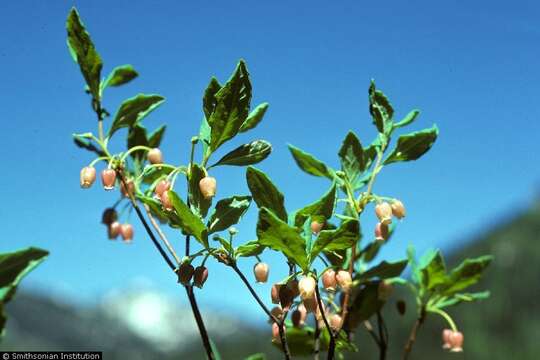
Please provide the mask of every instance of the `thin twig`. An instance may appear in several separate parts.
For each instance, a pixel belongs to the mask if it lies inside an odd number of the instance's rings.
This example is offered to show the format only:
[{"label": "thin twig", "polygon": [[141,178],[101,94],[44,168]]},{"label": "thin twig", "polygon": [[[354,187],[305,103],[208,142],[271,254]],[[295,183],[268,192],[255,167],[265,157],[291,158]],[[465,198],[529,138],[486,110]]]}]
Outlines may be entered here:
[{"label": "thin twig", "polygon": [[320,346],[320,328],[317,320],[315,318],[315,324],[314,343],[314,360],[319,360]]},{"label": "thin twig", "polygon": [[182,263],[179,257],[163,232],[155,219],[151,213],[150,209],[149,208],[145,203],[144,206],[146,213],[151,223],[161,239],[177,263],[178,264]]},{"label": "thin twig", "polygon": [[370,320],[365,320],[363,323],[365,328],[379,348],[380,346],[380,341],[378,337],[373,328],[373,327],[369,321]]},{"label": "thin twig", "polygon": [[426,314],[425,307],[421,307],[420,314],[418,318],[412,328],[407,342],[405,346],[403,356],[403,360],[405,360],[409,359],[409,356],[412,350],[412,348],[416,340],[417,333],[420,328],[424,322],[426,317]]},{"label": "thin twig", "polygon": [[185,285],[186,292],[196,321],[207,356],[208,360],[214,360],[215,356],[213,352],[212,346],[210,342],[209,336],[206,329],[193,291],[193,287],[190,285]]},{"label": "thin twig", "polygon": [[330,336],[330,340],[329,344],[328,353],[327,359],[330,360],[334,359],[335,347],[336,342],[335,341],[335,335],[331,327],[330,326],[325,313],[322,302],[318,285],[315,288],[317,300],[318,308],[324,323],[328,331]]},{"label": "thin twig", "polygon": [[383,318],[380,311],[381,310],[377,311],[377,320],[379,335],[380,342],[379,343],[379,355],[380,353],[379,359],[381,360],[385,360],[386,358],[387,346],[387,335]]}]

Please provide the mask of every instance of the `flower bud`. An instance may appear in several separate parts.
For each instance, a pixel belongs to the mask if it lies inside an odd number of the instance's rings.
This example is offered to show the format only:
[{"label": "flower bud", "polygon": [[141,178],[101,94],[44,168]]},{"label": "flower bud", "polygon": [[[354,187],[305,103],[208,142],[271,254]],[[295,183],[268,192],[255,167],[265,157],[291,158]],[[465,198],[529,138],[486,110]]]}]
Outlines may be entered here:
[{"label": "flower bud", "polygon": [[171,184],[168,180],[164,179],[158,182],[154,190],[155,195],[159,198],[161,198],[162,194],[170,190]]},{"label": "flower bud", "polygon": [[376,204],[375,211],[376,215],[382,224],[389,225],[392,221],[392,208],[390,204],[386,202],[382,202],[377,205]]},{"label": "flower bud", "polygon": [[340,328],[341,330],[342,323],[342,319],[340,315],[336,314],[332,314],[328,320],[329,322],[330,327],[335,331],[338,331]]},{"label": "flower bud", "polygon": [[311,224],[311,230],[313,234],[318,235],[321,230],[323,229],[324,225],[324,223],[321,223],[317,221],[312,221]]},{"label": "flower bud", "polygon": [[167,191],[165,191],[161,196],[161,201],[163,208],[167,211],[172,211],[174,208],[171,200],[169,196],[169,192]]},{"label": "flower bud", "polygon": [[330,268],[325,271],[322,276],[322,282],[325,289],[330,292],[335,292],[337,283],[336,280],[336,274],[334,270]]},{"label": "flower bud", "polygon": [[286,285],[292,292],[293,297],[295,298],[300,295],[299,288],[299,281],[295,278],[293,278],[288,281]]},{"label": "flower bud", "polygon": [[148,159],[148,161],[152,164],[159,164],[163,163],[163,159],[161,150],[158,148],[154,148],[150,150],[149,150],[147,155]]},{"label": "flower bud", "polygon": [[450,351],[453,352],[462,352],[463,350],[463,345],[464,337],[462,333],[458,331],[453,331],[449,336],[449,343],[451,347]]},{"label": "flower bud", "polygon": [[96,171],[94,167],[85,167],[81,169],[80,176],[80,184],[82,188],[89,188],[94,182],[96,178]]},{"label": "flower bud", "polygon": [[101,177],[104,189],[106,190],[110,190],[114,189],[116,177],[116,173],[115,170],[111,169],[104,169],[101,173]]},{"label": "flower bud", "polygon": [[448,329],[444,329],[442,333],[443,346],[443,349],[448,350],[452,347],[450,341],[450,337],[453,332],[452,330]]},{"label": "flower bud", "polygon": [[266,283],[268,279],[269,271],[269,265],[263,262],[258,262],[254,267],[254,272],[255,278],[258,283]]},{"label": "flower bud", "polygon": [[294,327],[299,328],[303,326],[304,326],[307,315],[307,311],[304,305],[302,304],[301,303],[293,313],[292,312],[291,319]]},{"label": "flower bud", "polygon": [[273,304],[279,304],[280,301],[279,296],[279,290],[282,285],[278,284],[274,284],[271,289],[271,299]]},{"label": "flower bud", "polygon": [[[274,322],[272,325],[272,333],[273,341],[280,343],[281,343],[280,331],[279,326],[278,324]],[[283,329],[284,333],[286,330],[285,326]]]},{"label": "flower bud", "polygon": [[308,312],[317,313],[318,311],[318,304],[316,295],[313,296],[313,297],[305,299],[303,299],[303,303],[305,308]]},{"label": "flower bud", "polygon": [[343,290],[343,291],[348,292],[350,289],[352,284],[352,280],[351,276],[349,272],[345,270],[339,270],[336,274],[336,280],[338,284]]},{"label": "flower bud", "polygon": [[208,277],[208,269],[204,266],[198,266],[194,271],[193,281],[193,285],[199,287],[197,288],[202,288]]},{"label": "flower bud", "polygon": [[406,216],[406,211],[404,206],[402,202],[396,199],[392,202],[391,206],[393,215],[397,218],[400,219],[401,219]]},{"label": "flower bud", "polygon": [[108,225],[108,237],[110,240],[114,240],[115,239],[120,235],[121,231],[121,224],[117,221],[115,221]]},{"label": "flower bud", "polygon": [[388,239],[389,235],[389,230],[388,225],[380,222],[376,224],[375,229],[375,239],[379,241],[383,241]]},{"label": "flower bud", "polygon": [[315,317],[317,320],[321,320],[322,319],[322,315],[320,307],[322,307],[324,313],[328,320],[328,310],[327,310],[324,302],[322,300],[320,304],[321,306],[319,307],[318,299],[315,295],[316,304],[316,308],[314,312]]},{"label": "flower bud", "polygon": [[299,285],[299,289],[301,298],[304,299],[310,298],[314,296],[315,292],[315,287],[317,286],[316,282],[314,278],[310,276],[305,276],[300,280]]},{"label": "flower bud", "polygon": [[[281,321],[283,316],[283,311],[281,307],[280,306],[276,306],[271,309],[271,314],[276,318]],[[273,321],[271,317],[269,320],[270,323],[273,323]]]},{"label": "flower bud", "polygon": [[378,289],[378,299],[382,301],[387,301],[390,297],[393,291],[393,285],[388,282],[383,280],[379,282]]},{"label": "flower bud", "polygon": [[127,189],[123,182],[120,182],[120,188],[121,192],[124,197],[129,197],[129,194],[134,194],[135,189],[135,185],[132,179],[128,179],[127,181],[126,179]]},{"label": "flower bud", "polygon": [[284,311],[289,311],[290,307],[293,303],[294,299],[294,295],[291,289],[290,289],[286,286],[281,286],[279,289],[279,294],[280,304]]},{"label": "flower bud", "polygon": [[102,223],[106,225],[109,225],[116,221],[117,221],[118,217],[116,210],[113,208],[108,208],[106,209],[105,209],[102,215]]},{"label": "flower bud", "polygon": [[202,178],[199,183],[199,188],[204,198],[208,200],[215,196],[216,192],[216,179],[212,177],[207,176],[203,178]]},{"label": "flower bud", "polygon": [[183,285],[189,285],[192,277],[194,273],[194,268],[191,264],[187,263],[182,263],[176,271],[176,272],[178,276],[178,282],[182,284]]},{"label": "flower bud", "polygon": [[133,238],[134,231],[132,226],[133,225],[125,223],[127,224],[122,224],[120,227],[120,233],[122,237],[125,242],[131,242]]}]

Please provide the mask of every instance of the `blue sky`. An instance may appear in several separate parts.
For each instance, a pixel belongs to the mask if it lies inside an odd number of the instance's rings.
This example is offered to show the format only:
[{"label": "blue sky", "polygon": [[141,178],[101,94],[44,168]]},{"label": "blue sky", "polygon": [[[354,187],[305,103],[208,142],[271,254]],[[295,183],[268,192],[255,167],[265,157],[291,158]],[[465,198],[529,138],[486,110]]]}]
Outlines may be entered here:
[{"label": "blue sky", "polygon": [[[271,106],[261,126],[222,148],[220,154],[254,138],[264,138],[274,145],[273,153],[261,166],[284,192],[290,211],[311,202],[328,188],[327,181],[301,173],[295,166],[285,145],[291,142],[336,167],[339,145],[349,129],[353,129],[366,144],[376,135],[367,110],[367,90],[371,77],[390,98],[399,118],[415,107],[423,111],[411,131],[439,125],[440,136],[432,151],[418,162],[391,165],[379,175],[374,191],[404,200],[409,214],[384,254],[392,259],[400,258],[411,241],[421,250],[431,247],[452,248],[501,221],[507,213],[527,207],[538,193],[537,143],[540,132],[540,93],[538,3],[523,1],[448,1],[444,2],[418,1],[377,3],[304,1],[271,3],[238,1],[208,3],[166,1],[158,2],[107,1],[77,2],[43,2],[21,1],[3,3],[0,18],[0,85],[4,174],[0,181],[2,192],[0,251],[35,245],[51,250],[50,259],[28,279],[27,286],[66,296],[72,301],[93,302],[111,289],[127,287],[136,279],[145,279],[183,303],[188,302],[138,224],[133,246],[109,242],[100,221],[101,210],[117,199],[97,186],[85,192],[79,188],[79,169],[91,161],[90,155],[74,147],[71,132],[97,131],[87,96],[82,92],[83,80],[65,45],[65,17],[75,3],[104,61],[104,75],[115,66],[131,62],[142,76],[127,86],[107,91],[104,105],[113,113],[122,100],[141,92],[163,94],[168,101],[144,121],[150,129],[167,122],[169,128],[162,148],[168,162],[187,162],[190,137],[196,134],[202,114],[200,97],[212,74],[225,81],[240,58],[246,59],[254,87],[253,105],[267,100]],[[206,291],[198,295],[203,306],[249,311],[254,317],[263,317],[233,273],[212,261]],[[219,196],[247,193],[243,168],[221,168],[213,172],[219,183]],[[253,207],[240,227],[239,241],[253,240],[256,212]],[[279,280],[286,271],[279,256],[266,252],[263,258],[271,264],[271,281]],[[375,218],[368,210],[362,221],[369,234]],[[169,232],[177,244],[181,245],[179,233]],[[253,262],[249,259],[242,266],[250,273]],[[269,286],[256,287],[268,298]],[[113,149],[121,152],[123,143],[113,143]]]}]

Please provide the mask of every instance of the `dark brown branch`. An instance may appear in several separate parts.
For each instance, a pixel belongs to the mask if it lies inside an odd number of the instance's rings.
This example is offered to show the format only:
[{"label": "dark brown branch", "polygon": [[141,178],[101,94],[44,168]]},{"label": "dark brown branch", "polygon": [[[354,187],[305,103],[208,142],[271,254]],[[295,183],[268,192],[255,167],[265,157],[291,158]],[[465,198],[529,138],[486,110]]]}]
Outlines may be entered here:
[{"label": "dark brown branch", "polygon": [[322,302],[318,285],[315,288],[317,300],[318,308],[324,323],[328,331],[330,336],[330,340],[329,344],[327,360],[333,360],[334,358],[336,341],[335,343],[335,335],[331,327],[330,326],[325,313]]},{"label": "dark brown branch", "polygon": [[420,310],[420,314],[418,318],[412,328],[410,333],[409,338],[405,346],[403,356],[403,360],[405,360],[409,359],[409,356],[412,350],[412,348],[416,340],[417,334],[417,333],[424,322],[426,317],[426,313],[424,305]]},{"label": "dark brown branch", "polygon": [[200,333],[207,356],[208,360],[214,360],[215,358],[208,334],[203,320],[193,291],[193,287],[190,285],[186,285],[185,287],[188,298]]},{"label": "dark brown branch", "polygon": [[380,342],[379,343],[379,358],[380,360],[384,360],[386,359],[387,347],[388,347],[387,342],[388,341],[387,336],[388,336],[385,324],[384,325],[384,320],[380,311],[381,310],[377,311],[377,320],[379,335]]}]

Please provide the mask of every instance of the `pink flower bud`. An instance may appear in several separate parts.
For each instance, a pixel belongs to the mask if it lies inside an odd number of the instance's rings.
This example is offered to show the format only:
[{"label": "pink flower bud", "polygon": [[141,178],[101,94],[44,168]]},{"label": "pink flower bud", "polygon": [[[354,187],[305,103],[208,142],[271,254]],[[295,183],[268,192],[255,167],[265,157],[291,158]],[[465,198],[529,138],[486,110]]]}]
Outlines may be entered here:
[{"label": "pink flower bud", "polygon": [[117,221],[118,217],[116,210],[113,208],[108,208],[106,209],[105,209],[102,215],[102,223],[106,225],[109,225],[116,221]]},{"label": "pink flower bud", "polygon": [[316,295],[313,296],[313,297],[305,299],[303,299],[303,303],[305,308],[308,312],[317,313],[318,311],[318,304]]},{"label": "pink flower bud", "polygon": [[194,271],[193,281],[193,285],[199,287],[197,288],[202,288],[208,277],[208,269],[204,266],[198,266]]},{"label": "pink flower bud", "polygon": [[348,292],[350,289],[352,285],[352,280],[351,276],[349,272],[344,270],[339,270],[336,274],[336,280],[338,284],[343,290],[343,291]]},{"label": "pink flower bud", "polygon": [[281,307],[282,307],[284,311],[289,311],[290,307],[293,303],[294,299],[294,295],[291,289],[286,286],[281,286],[279,289],[279,296]]},{"label": "pink flower bud", "polygon": [[330,292],[335,292],[337,283],[336,278],[336,272],[332,269],[328,269],[323,273],[322,278],[322,282],[325,289]]},{"label": "pink flower bud", "polygon": [[101,177],[104,189],[106,190],[110,190],[114,189],[116,177],[116,173],[115,170],[111,169],[104,169],[101,173]]},{"label": "pink flower bud", "polygon": [[109,239],[113,240],[117,238],[120,235],[121,231],[121,224],[117,221],[115,221],[108,225],[108,235]]},{"label": "pink flower bud", "polygon": [[[281,343],[280,331],[279,326],[278,324],[274,322],[272,325],[272,333],[273,341],[280,343]],[[286,330],[285,326],[283,330],[285,332]]]},{"label": "pink flower bud", "polygon": [[[276,306],[271,309],[271,314],[279,320],[281,321],[283,316],[283,311],[281,307],[280,306]],[[273,321],[271,317],[269,320],[270,323],[273,323]]]},{"label": "pink flower bud", "polygon": [[124,197],[128,197],[130,193],[131,194],[134,194],[135,190],[135,185],[132,179],[128,179],[127,181],[126,179],[127,186],[127,190],[123,182],[120,182],[120,188],[121,192]]},{"label": "pink flower bud", "polygon": [[127,224],[122,224],[120,228],[120,233],[125,243],[126,242],[131,242],[133,238],[134,231],[132,226],[133,225],[125,223]]},{"label": "pink flower bud", "polygon": [[94,182],[96,178],[96,171],[94,167],[85,167],[81,169],[80,176],[80,184],[82,188],[89,188]]},{"label": "pink flower bud", "polygon": [[301,303],[293,313],[292,312],[291,319],[294,327],[299,328],[303,326],[304,326],[307,315],[307,311],[304,305],[302,304]]},{"label": "pink flower bud", "polygon": [[449,336],[449,342],[451,347],[450,351],[453,352],[461,352],[463,351],[463,347],[464,337],[462,333],[458,331],[453,331]]},{"label": "pink flower bud", "polygon": [[335,331],[339,331],[337,330],[341,329],[342,323],[342,319],[340,315],[336,314],[332,314],[329,318],[328,320],[330,327]]},{"label": "pink flower bud", "polygon": [[171,211],[175,208],[174,207],[171,200],[169,196],[169,192],[167,191],[166,191],[162,193],[161,197],[161,201],[163,208],[167,211]]},{"label": "pink flower bud", "polygon": [[194,273],[194,267],[190,264],[186,263],[182,263],[178,269],[177,268],[176,272],[178,276],[178,282],[184,285],[189,285],[192,277]]},{"label": "pink flower bud", "polygon": [[147,158],[148,156],[148,161],[152,164],[159,164],[163,163],[163,159],[161,150],[158,148],[154,148],[149,151],[148,150]]},{"label": "pink flower bud", "polygon": [[376,224],[375,229],[375,239],[379,241],[383,241],[388,239],[389,235],[389,230],[388,225],[386,225],[384,224],[380,222]]},{"label": "pink flower bud", "polygon": [[158,198],[161,198],[162,194],[169,190],[170,190],[171,184],[168,180],[163,179],[158,182],[154,190],[155,194]]},{"label": "pink flower bud", "polygon": [[323,229],[324,225],[324,223],[321,223],[317,221],[312,221],[311,224],[311,230],[313,234],[318,235],[321,230]]},{"label": "pink flower bud", "polygon": [[382,301],[387,301],[390,297],[393,291],[393,285],[388,282],[384,280],[379,282],[378,289],[378,299]]},{"label": "pink flower bud", "polygon": [[[316,302],[316,306],[317,306],[314,312],[315,316],[315,317],[317,320],[321,320],[322,319],[322,315],[321,310],[319,306],[318,302]],[[327,318],[328,320],[328,310],[327,310],[324,302],[322,300],[321,302],[321,306],[325,315]],[[315,300],[318,301],[318,300],[315,295]]]},{"label": "pink flower bud", "polygon": [[279,304],[280,302],[279,294],[279,290],[282,285],[278,284],[274,284],[271,289],[271,299],[273,304]]},{"label": "pink flower bud", "polygon": [[269,265],[263,262],[258,262],[254,267],[254,272],[255,278],[258,283],[266,283],[268,279],[269,271]]},{"label": "pink flower bud", "polygon": [[391,205],[392,211],[393,214],[396,218],[401,219],[406,216],[406,211],[404,206],[402,202],[396,199],[396,200],[393,201]]},{"label": "pink flower bud", "polygon": [[212,177],[207,176],[203,178],[202,178],[199,183],[199,188],[204,198],[208,200],[214,197],[216,193],[216,179]]},{"label": "pink flower bud", "polygon": [[288,281],[286,285],[291,291],[293,296],[293,298],[295,298],[300,295],[299,288],[299,281],[295,278],[293,278]]},{"label": "pink flower bud", "polygon": [[448,329],[444,329],[442,333],[443,346],[443,349],[448,350],[452,347],[450,343],[450,337],[452,333],[452,330]]},{"label": "pink flower bud", "polygon": [[315,291],[315,287],[317,286],[316,282],[314,278],[310,276],[305,276],[300,280],[299,285],[299,290],[301,298],[304,299],[310,298],[314,297]]},{"label": "pink flower bud", "polygon": [[392,208],[390,204],[386,202],[382,202],[377,205],[376,204],[375,211],[376,215],[381,223],[387,225],[391,224],[392,220]]}]

